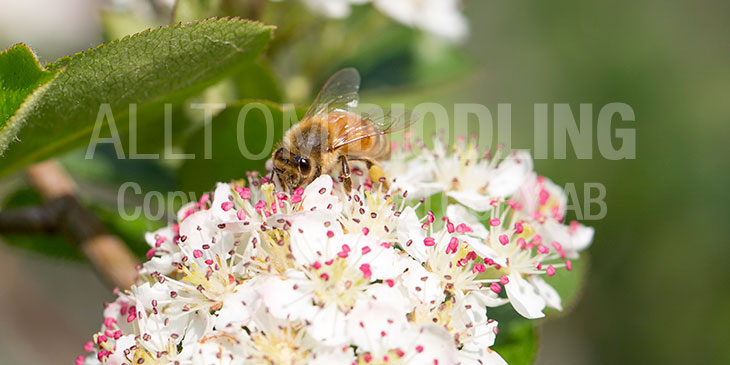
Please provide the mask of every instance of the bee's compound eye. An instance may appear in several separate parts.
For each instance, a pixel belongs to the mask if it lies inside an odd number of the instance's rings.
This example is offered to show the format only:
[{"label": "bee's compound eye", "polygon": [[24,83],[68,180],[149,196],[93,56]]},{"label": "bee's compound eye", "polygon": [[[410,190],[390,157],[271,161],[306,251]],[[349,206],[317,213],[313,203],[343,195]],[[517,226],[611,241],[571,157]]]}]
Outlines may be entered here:
[{"label": "bee's compound eye", "polygon": [[303,174],[309,174],[309,173],[311,169],[311,165],[309,159],[306,157],[300,157],[297,159],[299,171]]}]

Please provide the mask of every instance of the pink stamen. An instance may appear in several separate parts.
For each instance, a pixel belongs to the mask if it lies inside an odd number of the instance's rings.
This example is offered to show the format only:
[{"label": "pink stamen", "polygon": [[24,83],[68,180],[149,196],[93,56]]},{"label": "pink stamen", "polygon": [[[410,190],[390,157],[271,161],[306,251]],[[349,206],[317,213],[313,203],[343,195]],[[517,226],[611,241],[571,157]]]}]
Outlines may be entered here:
[{"label": "pink stamen", "polygon": [[495,282],[490,285],[490,289],[495,293],[499,294],[501,292],[502,288],[498,283]]},{"label": "pink stamen", "polygon": [[106,317],[103,322],[105,327],[111,327],[116,323],[116,319],[112,317]]},{"label": "pink stamen", "polygon": [[366,263],[364,263],[359,267],[360,271],[362,271],[365,279],[369,279],[371,277],[372,273],[370,269],[370,265]]},{"label": "pink stamen", "polygon": [[489,223],[490,226],[499,226],[501,224],[501,220],[498,218],[494,218],[490,220]]},{"label": "pink stamen", "polygon": [[550,193],[546,190],[544,188],[540,190],[539,195],[538,201],[539,205],[545,205],[550,196]]},{"label": "pink stamen", "polygon": [[110,352],[106,350],[102,350],[97,353],[97,357],[100,362],[103,362],[104,358],[108,357],[110,354]]},{"label": "pink stamen", "polygon": [[499,242],[503,245],[507,245],[509,243],[509,239],[507,235],[503,234],[499,236]]},{"label": "pink stamen", "polygon": [[428,247],[434,246],[435,244],[436,243],[434,238],[432,237],[426,237],[424,240],[424,245]]},{"label": "pink stamen", "polygon": [[518,238],[517,243],[518,246],[522,249],[526,249],[527,243],[526,245],[526,241],[522,238]]},{"label": "pink stamen", "polygon": [[459,233],[468,233],[473,232],[472,228],[467,225],[463,223],[460,223],[456,228],[456,232]]},{"label": "pink stamen", "polygon": [[517,222],[516,224],[515,222],[514,229],[516,234],[519,234],[523,233],[524,229],[522,222]]},{"label": "pink stamen", "polygon": [[501,275],[500,282],[503,285],[505,285],[509,283],[509,278],[505,275]]},{"label": "pink stamen", "polygon": [[201,250],[197,249],[196,248],[193,252],[194,259],[195,258],[199,258],[203,256],[203,252]]},{"label": "pink stamen", "polygon": [[434,223],[435,219],[433,211],[429,210],[427,214],[427,221],[430,223]]},{"label": "pink stamen", "polygon": [[547,275],[551,277],[554,275],[555,275],[556,271],[553,265],[549,265],[545,270]]},{"label": "pink stamen", "polygon": [[450,241],[446,250],[446,254],[455,253],[457,252],[458,248],[458,240],[456,237],[452,237],[450,240]]},{"label": "pink stamen", "polygon": [[104,335],[99,335],[97,338],[97,343],[100,347],[101,345],[101,344],[108,341],[108,338]]}]

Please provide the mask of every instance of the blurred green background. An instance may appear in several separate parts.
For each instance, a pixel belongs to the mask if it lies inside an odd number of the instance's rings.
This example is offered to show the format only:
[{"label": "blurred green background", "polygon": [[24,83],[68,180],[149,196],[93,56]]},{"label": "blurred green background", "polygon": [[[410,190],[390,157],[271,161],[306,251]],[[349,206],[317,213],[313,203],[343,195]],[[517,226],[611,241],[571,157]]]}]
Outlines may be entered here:
[{"label": "blurred green background", "polygon": [[[438,78],[427,65],[418,73],[431,75],[416,89],[400,87],[404,59],[395,54],[388,64],[373,65],[362,59],[364,100],[408,103],[435,102],[446,104],[476,102],[487,106],[496,120],[497,103],[511,103],[513,148],[533,148],[534,103],[569,103],[577,116],[580,102],[594,104],[594,116],[605,103],[622,102],[632,106],[637,122],[616,126],[636,128],[636,160],[611,161],[601,157],[594,139],[594,158],[577,160],[570,147],[567,160],[536,160],[536,170],[560,184],[574,183],[581,198],[583,183],[603,183],[606,188],[607,215],[599,221],[583,221],[597,230],[590,252],[590,269],[581,300],[567,314],[547,320],[541,330],[538,364],[633,363],[730,363],[730,273],[727,262],[730,252],[729,235],[721,230],[729,218],[730,159],[727,141],[730,136],[730,4],[724,2],[613,1],[609,2],[560,1],[545,2],[472,0],[465,3],[472,34],[464,46],[466,57],[440,57],[468,68],[469,72]],[[0,247],[0,339],[0,363],[44,363],[73,358],[101,320],[101,303],[113,297],[84,263],[55,260],[4,245]],[[92,25],[81,30],[88,37],[65,43],[28,40],[7,25],[0,27],[0,49],[24,40],[46,61],[95,45],[102,37],[94,13],[87,10]],[[175,184],[173,176],[163,176],[148,189],[173,189]],[[124,164],[111,173],[132,181],[140,166],[124,170]],[[4,188],[23,185],[17,174],[1,181]],[[95,1],[74,1],[94,10]],[[368,93],[379,87],[387,92]]]}]

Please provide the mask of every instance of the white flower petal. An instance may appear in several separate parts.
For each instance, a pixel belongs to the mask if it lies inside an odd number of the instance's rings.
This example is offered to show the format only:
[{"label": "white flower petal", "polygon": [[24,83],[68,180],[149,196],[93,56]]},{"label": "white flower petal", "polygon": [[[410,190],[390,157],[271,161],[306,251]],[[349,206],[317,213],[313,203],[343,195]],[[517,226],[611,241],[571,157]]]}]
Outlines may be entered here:
[{"label": "white flower petal", "polygon": [[343,232],[341,225],[337,222],[335,217],[327,212],[323,211],[315,211],[300,215],[294,219],[290,230],[292,246],[292,254],[298,264],[309,265],[317,261],[325,261],[335,256],[339,250],[342,243]]},{"label": "white flower petal", "polygon": [[[263,299],[263,303],[273,316],[283,319],[295,320],[305,318],[311,313],[312,303],[312,296],[308,281],[304,279],[295,279],[279,277],[270,277],[263,281],[258,287],[259,296]],[[298,273],[290,273],[293,275]]]},{"label": "white flower petal", "polygon": [[415,211],[412,207],[406,207],[399,218],[397,231],[399,244],[405,251],[417,260],[424,263],[428,257],[426,246],[423,245],[423,240],[425,239],[425,235]]},{"label": "white flower petal", "polygon": [[247,341],[245,333],[243,330],[236,332],[230,332],[216,331],[211,333],[198,343],[194,344],[192,352],[192,365],[209,365],[213,363],[216,365],[242,365],[246,363],[247,354],[246,349],[243,343]]},{"label": "white flower petal", "polygon": [[346,330],[346,322],[345,315],[338,309],[336,304],[328,304],[318,310],[312,319],[310,324],[307,328],[307,332],[316,340],[328,346],[338,346],[347,343],[349,339]]},{"label": "white flower petal", "polygon": [[482,212],[490,210],[492,206],[491,206],[490,202],[494,199],[489,196],[480,194],[474,191],[448,191],[447,196],[451,197],[461,204],[478,212]]},{"label": "white flower petal", "polygon": [[306,187],[303,193],[301,206],[303,211],[321,210],[329,210],[338,213],[342,210],[342,204],[337,196],[333,194],[333,181],[331,177],[325,174],[316,179]]},{"label": "white flower petal", "polygon": [[120,365],[129,364],[129,360],[127,359],[127,355],[125,355],[124,351],[138,344],[135,339],[135,335],[125,335],[116,340],[115,345],[115,350],[109,357],[104,364],[111,365]]},{"label": "white flower petal", "polygon": [[542,311],[546,304],[544,299],[537,292],[534,286],[533,286],[518,273],[511,273],[509,276],[509,283],[504,286],[511,304],[518,313],[524,317],[530,319],[540,318],[544,317],[544,313]]},{"label": "white flower petal", "polygon": [[[233,193],[230,185],[225,183],[218,183],[212,197],[213,199],[211,206],[209,210],[219,222],[237,222],[238,220],[235,207],[229,205],[234,201],[233,197]],[[227,210],[223,208],[225,204]]]},{"label": "white flower petal", "polygon": [[503,160],[498,166],[489,182],[487,189],[488,195],[494,197],[506,197],[511,195],[519,189],[521,185],[525,182],[530,174],[533,170],[533,161],[528,151],[513,151],[510,155]]},{"label": "white flower petal", "polygon": [[222,298],[223,302],[223,306],[217,314],[215,321],[215,327],[220,330],[230,326],[237,327],[248,324],[259,305],[261,299],[257,290],[257,283],[261,281],[257,278],[247,281],[239,285],[231,292]]},{"label": "white flower petal", "polygon": [[446,214],[455,225],[458,224],[463,223],[469,226],[474,231],[469,234],[482,239],[487,239],[489,232],[484,225],[479,222],[479,220],[464,207],[460,205],[452,204],[447,207]]},{"label": "white flower petal", "polygon": [[563,310],[560,296],[554,288],[548,284],[540,277],[536,275],[532,275],[528,280],[537,290],[538,294],[545,300],[547,306],[561,311]]}]

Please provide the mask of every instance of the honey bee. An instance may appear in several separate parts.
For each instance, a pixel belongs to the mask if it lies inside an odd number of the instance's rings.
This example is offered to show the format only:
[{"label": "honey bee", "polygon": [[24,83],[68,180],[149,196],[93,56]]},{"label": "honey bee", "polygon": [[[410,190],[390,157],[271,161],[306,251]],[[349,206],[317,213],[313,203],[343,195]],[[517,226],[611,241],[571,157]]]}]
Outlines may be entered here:
[{"label": "honey bee", "polygon": [[330,173],[339,166],[345,190],[349,193],[352,189],[350,161],[360,161],[364,163],[373,182],[379,181],[384,189],[389,188],[383,172],[378,162],[389,158],[391,145],[388,134],[408,127],[416,121],[415,115],[407,111],[397,114],[390,110],[360,115],[352,111],[359,99],[360,75],[354,68],[346,68],[335,73],[326,83],[300,122],[291,127],[285,134],[282,142],[271,158],[273,162],[272,179],[274,172],[283,186],[290,191],[311,182],[324,173]]}]

